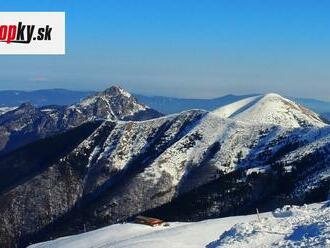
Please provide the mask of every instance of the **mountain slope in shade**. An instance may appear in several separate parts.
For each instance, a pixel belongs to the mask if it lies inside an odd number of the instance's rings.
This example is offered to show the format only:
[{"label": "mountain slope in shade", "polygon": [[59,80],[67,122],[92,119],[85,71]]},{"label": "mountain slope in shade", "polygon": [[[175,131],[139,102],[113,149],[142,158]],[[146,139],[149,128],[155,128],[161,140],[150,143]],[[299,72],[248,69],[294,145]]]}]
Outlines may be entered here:
[{"label": "mountain slope in shade", "polygon": [[239,101],[220,108],[212,112],[222,117],[237,120],[254,124],[260,124],[262,123],[267,124],[280,125],[288,127],[295,127],[312,126],[321,127],[325,125],[322,119],[315,113],[277,94],[271,94],[247,98]]},{"label": "mountain slope in shade", "polygon": [[12,109],[1,115],[0,116],[0,154],[3,154],[36,140],[80,125],[86,122],[99,119],[120,120],[145,120],[161,116],[160,113],[142,104],[138,103],[134,97],[119,87],[113,86],[103,92],[90,96],[78,103],[68,107],[52,105],[38,108],[31,104],[27,103],[21,105],[17,108]]},{"label": "mountain slope in shade", "polygon": [[[65,154],[58,154],[56,149],[48,156],[41,155],[52,149],[53,137],[48,138],[43,145],[45,151],[31,146],[35,143],[17,150],[1,158],[0,169],[3,176],[1,191],[4,193],[0,196],[1,207],[0,230],[1,244],[11,244],[12,239],[24,239],[28,235],[46,226],[56,219],[69,212],[75,205],[86,208],[89,204],[102,202],[102,195],[112,193],[120,195],[121,190],[127,190],[125,182],[135,178],[147,165],[163,151],[185,134],[184,128],[202,116],[204,112],[194,111],[177,116],[173,116],[142,122],[115,122],[107,121],[102,125],[89,137],[73,149]],[[126,199],[136,192],[135,201],[141,204],[146,195],[142,194],[144,185],[143,178],[137,185],[131,188],[132,192],[122,195]],[[113,214],[112,218],[122,218],[137,210],[132,201],[132,205],[114,209],[118,214]],[[31,157],[32,153],[44,159],[37,163]],[[8,164],[16,168],[16,175],[7,170]],[[167,183],[170,188],[170,177],[165,175],[163,181]],[[154,193],[165,188],[161,182]],[[33,175],[26,174],[29,170],[38,172]],[[11,219],[11,225],[4,224]],[[59,137],[53,139],[65,138],[64,134]],[[150,204],[155,204],[157,197]],[[28,214],[23,209],[31,210]],[[14,183],[18,181],[22,183],[18,185]],[[24,152],[28,149],[32,149],[28,152]],[[169,196],[165,195],[165,200]],[[155,186],[151,185],[151,189]]]},{"label": "mountain slope in shade", "polygon": [[[40,145],[31,144],[0,158],[1,191],[0,204],[0,245],[18,244],[23,246],[32,241],[78,233],[84,228],[92,229],[126,220],[135,215],[143,212],[166,219],[195,220],[241,213],[249,208],[255,209],[258,203],[266,202],[273,206],[267,197],[279,198],[283,203],[294,202],[303,203],[309,201],[324,200],[330,187],[330,176],[328,162],[330,158],[330,128],[325,124],[295,126],[290,123],[284,122],[273,124],[265,123],[262,115],[257,123],[221,117],[216,113],[199,110],[189,110],[181,113],[145,121],[105,121],[77,145],[59,153],[56,149],[52,151],[52,144],[68,137],[66,133],[43,140],[42,146],[45,151],[39,149]],[[16,174],[8,170],[8,163],[15,168]],[[37,159],[31,159],[31,154],[36,154]],[[292,122],[290,110],[287,117]],[[302,192],[301,188],[309,189]]]}]

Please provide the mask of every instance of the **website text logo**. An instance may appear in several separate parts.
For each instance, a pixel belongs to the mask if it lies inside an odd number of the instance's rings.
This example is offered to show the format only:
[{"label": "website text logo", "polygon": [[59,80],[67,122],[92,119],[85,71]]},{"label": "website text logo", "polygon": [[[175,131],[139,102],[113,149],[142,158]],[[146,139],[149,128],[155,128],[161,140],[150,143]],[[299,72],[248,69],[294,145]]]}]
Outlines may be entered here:
[{"label": "website text logo", "polygon": [[65,12],[0,12],[0,54],[65,54]]}]

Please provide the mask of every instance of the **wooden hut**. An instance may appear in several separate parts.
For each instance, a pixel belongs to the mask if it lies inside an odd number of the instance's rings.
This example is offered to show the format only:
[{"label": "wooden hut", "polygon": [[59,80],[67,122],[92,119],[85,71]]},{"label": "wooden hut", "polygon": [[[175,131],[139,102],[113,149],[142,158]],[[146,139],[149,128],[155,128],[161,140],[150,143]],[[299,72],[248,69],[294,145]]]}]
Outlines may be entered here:
[{"label": "wooden hut", "polygon": [[148,225],[153,227],[156,226],[160,225],[164,223],[164,221],[159,219],[149,217],[141,216],[137,216],[134,221],[135,223],[140,224]]}]

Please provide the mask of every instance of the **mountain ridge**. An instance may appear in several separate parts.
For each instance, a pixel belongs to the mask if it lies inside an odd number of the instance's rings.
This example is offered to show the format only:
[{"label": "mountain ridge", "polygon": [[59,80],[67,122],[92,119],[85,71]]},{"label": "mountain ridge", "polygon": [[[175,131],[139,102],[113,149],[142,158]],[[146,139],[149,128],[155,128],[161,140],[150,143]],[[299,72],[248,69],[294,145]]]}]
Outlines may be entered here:
[{"label": "mountain ridge", "polygon": [[274,93],[268,93],[268,94],[247,98],[225,106],[215,110],[212,112],[224,118],[230,118],[251,123],[265,123],[282,125],[286,126],[291,125],[294,127],[299,127],[303,125],[308,126],[308,125],[321,127],[325,125],[322,119],[315,113],[292,101]]},{"label": "mountain ridge", "polygon": [[[47,105],[70,105],[77,102],[86,97],[95,94],[97,91],[77,91],[61,89],[51,89],[49,90],[23,91],[8,90],[6,91],[0,91],[0,114],[2,113],[1,108],[6,107],[16,107],[25,102],[30,102],[39,107]],[[212,111],[219,107],[229,104],[247,97],[261,95],[263,94],[256,94],[240,95],[229,94],[211,99],[195,99],[159,96],[149,96],[138,94],[133,94],[139,101],[160,112],[165,114],[169,114],[179,112],[190,109],[204,109],[210,111]],[[320,114],[330,112],[330,102],[310,98],[292,97],[286,97],[313,110]]]},{"label": "mountain ridge", "polygon": [[[330,157],[330,128],[327,124],[295,125],[286,121],[273,124],[264,119],[264,115],[256,115],[259,121],[248,118],[242,120],[229,117],[225,118],[214,113],[203,110],[190,110],[179,113],[143,121],[118,120],[103,120],[86,139],[62,154],[55,150],[50,152],[54,160],[45,159],[37,165],[28,159],[31,154],[47,154],[30,144],[19,149],[23,154],[18,161],[15,152],[0,158],[0,174],[9,181],[0,187],[6,191],[0,195],[0,236],[8,238],[0,240],[0,244],[18,244],[23,247],[30,242],[81,232],[84,225],[89,229],[93,229],[127,220],[140,213],[150,213],[154,216],[193,221],[241,213],[247,209],[254,209],[261,200],[273,206],[267,197],[274,197],[280,199],[282,204],[292,202],[299,203],[321,200],[327,197],[330,186],[330,168],[326,165]],[[35,166],[42,166],[43,170],[27,178],[23,172]],[[46,152],[51,147],[52,139],[65,139],[68,134],[64,133],[59,137],[51,136],[44,145]],[[21,184],[15,186],[10,178],[26,178]],[[18,169],[16,175],[6,170],[9,163]],[[290,104],[285,106],[300,111],[300,115],[306,114],[302,108]],[[256,103],[238,113],[251,113],[251,106],[258,110]],[[283,107],[282,96],[279,101],[266,100]],[[273,107],[263,109],[274,111]],[[24,168],[22,174],[18,168]],[[291,117],[290,112],[283,112]]]},{"label": "mountain ridge", "polygon": [[69,129],[80,125],[86,122],[101,119],[124,120],[124,119],[141,120],[162,116],[162,114],[142,104],[138,103],[136,99],[118,86],[113,86],[104,91],[85,98],[78,103],[67,106],[56,106],[56,105],[37,107],[30,103],[22,103],[19,107],[10,109],[4,113],[0,115],[0,136],[2,139],[0,142],[0,154],[8,152],[37,139],[46,137]]}]

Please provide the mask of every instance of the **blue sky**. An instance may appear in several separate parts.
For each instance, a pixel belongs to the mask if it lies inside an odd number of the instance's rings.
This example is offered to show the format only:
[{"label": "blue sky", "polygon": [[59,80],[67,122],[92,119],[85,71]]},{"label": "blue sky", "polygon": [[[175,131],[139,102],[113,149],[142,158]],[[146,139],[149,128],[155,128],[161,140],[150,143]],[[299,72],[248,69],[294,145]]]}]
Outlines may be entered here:
[{"label": "blue sky", "polygon": [[63,56],[0,56],[0,89],[28,89],[61,88],[85,90],[100,90],[112,84],[118,84],[133,92],[154,95],[210,98],[230,93],[237,94],[275,92],[286,95],[320,98],[330,101],[330,1],[324,0],[202,0],[119,0],[115,1],[39,0],[0,0],[0,11],[66,11],[67,54]]}]

